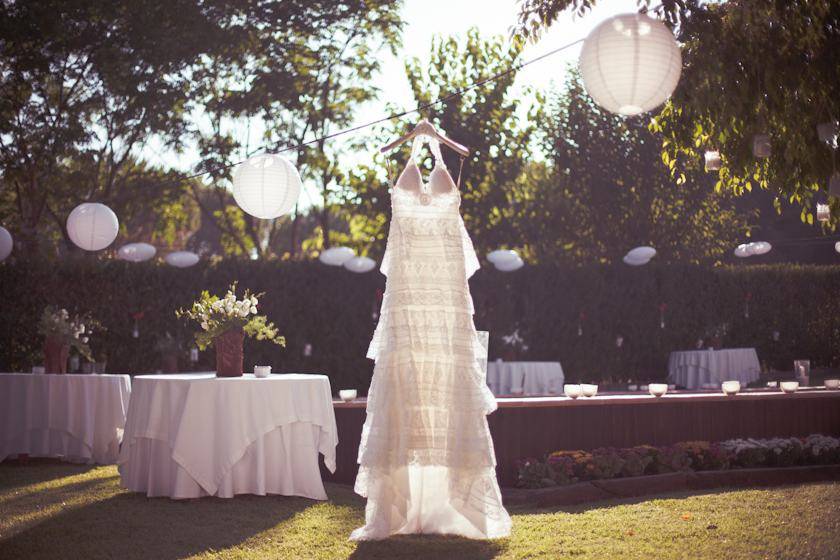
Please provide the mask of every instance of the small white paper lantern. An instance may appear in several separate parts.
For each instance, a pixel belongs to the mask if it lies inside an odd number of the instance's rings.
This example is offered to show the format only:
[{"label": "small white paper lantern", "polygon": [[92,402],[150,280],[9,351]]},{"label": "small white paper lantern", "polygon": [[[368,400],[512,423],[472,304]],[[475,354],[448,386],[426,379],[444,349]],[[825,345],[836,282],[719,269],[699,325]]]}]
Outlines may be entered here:
[{"label": "small white paper lantern", "polygon": [[13,239],[9,231],[0,225],[0,261],[2,261],[9,257],[13,249]]},{"label": "small white paper lantern", "polygon": [[829,180],[829,185],[828,190],[830,195],[837,198],[840,198],[840,172],[834,171]]},{"label": "small white paper lantern", "polygon": [[355,253],[351,248],[345,247],[334,247],[324,250],[319,256],[319,260],[323,263],[330,266],[342,266],[346,262],[354,257]]},{"label": "small white paper lantern", "polygon": [[131,243],[121,247],[117,252],[117,258],[131,262],[141,262],[146,261],[154,257],[156,253],[156,248],[148,243]]},{"label": "small white paper lantern", "polygon": [[826,222],[830,220],[830,208],[828,204],[817,203],[816,208],[816,212],[817,220],[821,222]]},{"label": "small white paper lantern", "polygon": [[487,260],[494,264],[506,261],[514,261],[519,257],[518,253],[514,250],[494,250],[487,255]]},{"label": "small white paper lantern", "polygon": [[167,254],[164,261],[171,266],[179,268],[185,268],[193,266],[199,262],[200,258],[196,253],[189,251],[178,251]]},{"label": "small white paper lantern", "polygon": [[673,92],[680,78],[682,62],[680,50],[674,35],[662,22],[638,13],[616,15],[599,24],[585,39],[580,55],[579,66],[586,90],[599,105],[610,111],[624,115],[634,115],[649,111],[661,105]]},{"label": "small white paper lantern", "polygon": [[240,208],[247,213],[261,219],[272,219],[288,213],[293,209],[301,192],[302,185],[299,173],[292,163],[285,158],[275,154],[262,154],[250,158],[242,164],[237,165],[233,178],[233,196]]},{"label": "small white paper lantern", "polygon": [[648,263],[650,259],[645,258],[636,256],[637,257],[632,257],[628,254],[623,257],[622,261],[626,264],[632,266],[640,266],[644,265]]},{"label": "small white paper lantern", "polygon": [[763,241],[757,241],[759,242],[750,243],[750,248],[751,254],[756,255],[762,255],[767,253],[771,251],[772,246],[769,242]]},{"label": "small white paper lantern", "polygon": [[835,143],[838,133],[838,125],[836,121],[829,121],[827,122],[819,123],[817,126],[817,131],[820,141],[827,143]]},{"label": "small white paper lantern", "polygon": [[653,247],[647,246],[641,246],[633,249],[628,252],[627,255],[631,260],[637,260],[635,261],[643,260],[648,261],[656,255],[656,251]]},{"label": "small white paper lantern", "polygon": [[704,156],[705,164],[705,171],[715,171],[720,170],[721,166],[721,157],[719,151],[715,150],[710,150],[705,152]]},{"label": "small white paper lantern", "polygon": [[87,251],[97,251],[108,247],[114,240],[118,234],[119,224],[116,214],[106,205],[99,203],[83,203],[72,210],[67,219],[66,226],[68,235],[74,244]]},{"label": "small white paper lantern", "polygon": [[753,137],[753,148],[752,146],[753,155],[758,158],[768,158],[771,154],[771,144],[769,135],[765,134],[758,134]]},{"label": "small white paper lantern", "polygon": [[510,272],[518,270],[524,266],[524,261],[517,255],[515,259],[510,259],[501,261],[494,264],[495,268],[500,271],[505,272]]},{"label": "small white paper lantern", "polygon": [[736,257],[743,258],[748,257],[752,255],[752,251],[750,245],[751,244],[741,244],[734,250],[734,254]]},{"label": "small white paper lantern", "polygon": [[375,269],[376,263],[374,260],[364,256],[357,256],[347,260],[343,264],[344,267],[354,273],[365,273]]},{"label": "small white paper lantern", "polygon": [[835,243],[835,251],[838,253],[840,253],[840,241],[839,241]]}]

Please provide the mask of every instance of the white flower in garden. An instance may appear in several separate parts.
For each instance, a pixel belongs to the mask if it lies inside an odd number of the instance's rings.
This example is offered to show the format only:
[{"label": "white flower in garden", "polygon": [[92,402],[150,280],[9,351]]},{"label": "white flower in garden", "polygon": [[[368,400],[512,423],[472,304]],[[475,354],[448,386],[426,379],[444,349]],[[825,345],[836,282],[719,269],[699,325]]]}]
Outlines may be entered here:
[{"label": "white flower in garden", "polygon": [[251,307],[250,312],[251,314],[255,314],[257,313],[257,309],[256,306],[252,306],[254,307]]},{"label": "white flower in garden", "polygon": [[223,306],[223,302],[220,300],[215,300],[211,305],[212,309],[217,311],[221,310]]}]

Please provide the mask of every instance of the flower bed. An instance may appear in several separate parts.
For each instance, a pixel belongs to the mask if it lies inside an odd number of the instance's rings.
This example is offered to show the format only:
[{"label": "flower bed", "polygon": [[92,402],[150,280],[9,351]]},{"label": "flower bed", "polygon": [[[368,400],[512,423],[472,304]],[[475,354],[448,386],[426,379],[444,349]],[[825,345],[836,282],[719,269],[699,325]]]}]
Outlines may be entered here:
[{"label": "flower bed", "polygon": [[541,459],[527,459],[520,462],[519,467],[518,486],[525,488],[542,488],[592,480],[598,480],[687,471],[721,470],[743,468],[778,467],[801,465],[820,465],[840,463],[840,438],[814,434],[804,438],[737,439],[720,442],[693,441],[658,447],[644,445],[630,448],[601,448],[590,451],[556,451]]}]

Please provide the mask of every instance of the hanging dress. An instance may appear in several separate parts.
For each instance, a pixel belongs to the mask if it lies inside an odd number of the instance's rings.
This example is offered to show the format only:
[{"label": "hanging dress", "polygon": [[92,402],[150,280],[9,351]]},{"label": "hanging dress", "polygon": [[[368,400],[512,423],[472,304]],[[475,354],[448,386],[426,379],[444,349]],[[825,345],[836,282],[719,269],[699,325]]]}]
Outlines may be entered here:
[{"label": "hanging dress", "polygon": [[[442,160],[438,141],[419,135],[414,142],[411,158],[391,190],[392,216],[387,246],[380,270],[388,277],[379,320],[367,356],[375,361],[358,458],[359,468],[354,491],[367,498],[365,525],[351,533],[352,540],[381,539],[393,534],[439,533],[475,538],[499,538],[510,534],[511,520],[503,506],[495,471],[495,455],[486,417],[497,404],[487,385],[479,358],[484,351],[475,331],[468,279],[480,266],[459,211],[460,194]],[[426,184],[415,161],[424,140],[429,142],[436,162]]]}]

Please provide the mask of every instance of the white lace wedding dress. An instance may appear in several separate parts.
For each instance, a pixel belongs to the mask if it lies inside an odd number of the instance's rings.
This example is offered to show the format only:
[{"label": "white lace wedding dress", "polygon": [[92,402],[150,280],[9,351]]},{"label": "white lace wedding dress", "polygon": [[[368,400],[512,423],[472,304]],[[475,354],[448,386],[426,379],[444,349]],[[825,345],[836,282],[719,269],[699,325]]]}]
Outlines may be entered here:
[{"label": "white lace wedding dress", "polygon": [[[454,534],[470,538],[492,538],[510,535],[511,519],[504,508],[496,477],[493,444],[485,416],[497,408],[478,358],[483,351],[473,323],[473,305],[467,280],[480,266],[459,212],[460,198],[457,188],[445,167],[436,140],[417,137],[410,161],[391,190],[392,216],[386,251],[380,270],[388,277],[380,318],[367,355],[376,362],[367,402],[367,416],[362,435],[355,491],[368,498],[365,525],[351,534],[353,540],[380,539],[393,534],[422,533]],[[429,141],[437,162],[427,184],[423,184],[415,158],[423,140]]]}]

